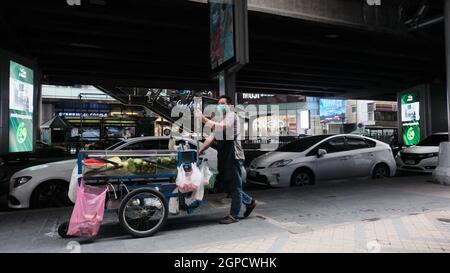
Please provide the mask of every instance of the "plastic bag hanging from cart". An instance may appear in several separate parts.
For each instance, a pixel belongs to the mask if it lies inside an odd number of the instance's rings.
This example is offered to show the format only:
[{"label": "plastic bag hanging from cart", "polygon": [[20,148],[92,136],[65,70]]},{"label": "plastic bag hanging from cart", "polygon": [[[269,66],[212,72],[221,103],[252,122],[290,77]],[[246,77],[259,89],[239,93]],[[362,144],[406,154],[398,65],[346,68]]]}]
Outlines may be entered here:
[{"label": "plastic bag hanging from cart", "polygon": [[199,201],[203,200],[204,194],[204,190],[205,186],[209,184],[209,181],[212,175],[211,171],[210,171],[206,161],[203,161],[199,170],[200,172],[200,180],[199,184],[197,188],[193,193],[192,197],[196,200]]},{"label": "plastic bag hanging from cart", "polygon": [[107,186],[98,186],[94,187],[86,185],[82,179],[77,189],[75,205],[70,220],[67,234],[69,235],[83,237],[92,237],[97,235],[104,216],[105,203],[107,188]]},{"label": "plastic bag hanging from cart", "polygon": [[83,175],[78,174],[78,167],[76,164],[72,172],[69,187],[68,196],[72,203],[75,203],[76,201],[76,190],[77,192],[79,178],[83,177],[81,176]]},{"label": "plastic bag hanging from cart", "polygon": [[201,170],[202,178],[203,185],[208,185],[211,177],[213,175],[208,166],[207,161],[204,161],[201,166]]},{"label": "plastic bag hanging from cart", "polygon": [[186,181],[186,173],[183,167],[183,165],[177,167],[177,171],[176,184],[180,192],[186,192],[183,190],[187,190]]},{"label": "plastic bag hanging from cart", "polygon": [[204,196],[204,184],[202,183],[203,184],[199,185],[197,189],[193,192],[192,196],[194,199],[198,201],[202,201]]},{"label": "plastic bag hanging from cart", "polygon": [[176,180],[176,184],[178,188],[181,193],[193,192],[194,191],[201,185],[202,181],[202,175],[200,170],[197,166],[196,163],[192,163],[191,166],[191,171],[188,172],[184,170],[184,166],[182,165],[178,168],[178,172]]}]

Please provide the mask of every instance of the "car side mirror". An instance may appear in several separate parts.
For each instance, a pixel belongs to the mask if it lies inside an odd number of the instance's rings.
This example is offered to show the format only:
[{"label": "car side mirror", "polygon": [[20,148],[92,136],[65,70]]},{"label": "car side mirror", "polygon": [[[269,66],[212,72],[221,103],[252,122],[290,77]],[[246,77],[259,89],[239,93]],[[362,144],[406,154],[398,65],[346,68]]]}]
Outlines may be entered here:
[{"label": "car side mirror", "polygon": [[322,157],[327,154],[327,151],[324,149],[319,149],[317,153],[317,157],[320,157],[318,158]]}]

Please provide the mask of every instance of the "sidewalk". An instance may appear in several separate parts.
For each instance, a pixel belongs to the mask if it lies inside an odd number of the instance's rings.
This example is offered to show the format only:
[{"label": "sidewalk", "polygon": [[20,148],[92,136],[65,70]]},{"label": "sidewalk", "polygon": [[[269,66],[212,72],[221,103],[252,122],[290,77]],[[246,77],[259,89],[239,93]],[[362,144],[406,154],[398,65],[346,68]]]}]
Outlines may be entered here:
[{"label": "sidewalk", "polygon": [[408,176],[376,181],[372,180],[349,181],[334,183],[322,183],[312,187],[261,190],[250,192],[260,203],[250,218],[231,225],[218,225],[218,220],[228,213],[230,200],[221,195],[208,196],[206,205],[192,215],[171,216],[164,229],[152,237],[136,239],[132,238],[122,230],[115,214],[108,214],[98,236],[93,240],[79,239],[60,239],[56,231],[58,225],[70,217],[71,208],[58,209],[0,212],[0,252],[170,252],[294,252],[450,252],[450,187],[429,183],[430,176]]},{"label": "sidewalk", "polygon": [[275,225],[279,225],[289,232],[264,236],[258,236],[244,240],[237,240],[220,243],[207,244],[189,249],[183,248],[170,250],[176,252],[205,252],[209,253],[248,252],[264,253],[268,252],[295,253],[328,253],[332,252],[343,253],[378,253],[435,252],[439,253],[450,252],[450,208],[449,210],[432,212],[420,214],[412,214],[398,218],[380,219],[373,219],[362,222],[355,222],[298,233],[293,230],[302,226],[294,223],[279,223],[271,219],[264,219]]}]

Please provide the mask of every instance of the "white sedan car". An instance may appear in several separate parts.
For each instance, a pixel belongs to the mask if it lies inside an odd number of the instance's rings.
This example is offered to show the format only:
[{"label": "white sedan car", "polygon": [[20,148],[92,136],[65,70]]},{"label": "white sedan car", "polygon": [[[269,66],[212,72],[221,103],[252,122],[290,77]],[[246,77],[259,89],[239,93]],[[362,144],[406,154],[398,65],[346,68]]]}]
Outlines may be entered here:
[{"label": "white sedan car", "polygon": [[292,142],[274,151],[261,156],[252,161],[247,172],[247,182],[261,183],[272,186],[290,186],[311,185],[320,180],[334,180],[350,178],[363,177],[383,178],[395,175],[396,171],[396,165],[390,146],[384,143],[370,138],[351,135],[321,135],[303,138]]},{"label": "white sedan car", "polygon": [[431,135],[418,143],[416,146],[409,147],[402,150],[397,154],[396,159],[397,165],[399,171],[409,172],[428,173],[432,173],[435,168],[437,167],[438,163],[439,147],[441,142],[448,142],[448,133],[437,133],[432,135]]},{"label": "white sedan car", "polygon": [[[76,160],[67,160],[63,161],[39,165],[24,169],[14,174],[10,180],[10,189],[8,199],[8,206],[11,208],[35,208],[56,207],[68,205],[72,204],[67,195],[72,172],[76,164]],[[168,149],[169,137],[140,137],[119,142],[108,148],[108,150],[163,150]],[[208,160],[209,167],[214,170],[217,170],[217,150],[210,148],[205,151],[204,157]],[[196,141],[187,138],[185,139],[176,139],[176,144],[183,143],[187,140],[191,149],[197,149]]]}]

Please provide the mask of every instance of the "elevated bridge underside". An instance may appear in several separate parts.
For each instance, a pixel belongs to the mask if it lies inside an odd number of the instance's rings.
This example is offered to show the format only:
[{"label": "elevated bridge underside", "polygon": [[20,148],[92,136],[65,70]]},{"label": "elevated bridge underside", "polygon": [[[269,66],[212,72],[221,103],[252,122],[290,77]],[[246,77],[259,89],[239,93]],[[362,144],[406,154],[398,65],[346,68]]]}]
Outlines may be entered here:
[{"label": "elevated bridge underside", "polygon": [[[444,36],[442,18],[442,1],[382,1],[379,7],[368,6],[364,1],[337,0],[333,1],[285,0],[249,0],[250,63],[237,76],[237,91],[281,93],[291,93],[318,96],[392,100],[396,98],[396,93],[417,84],[445,79]],[[116,87],[130,87],[211,90],[218,89],[218,81],[209,77],[209,27],[208,10],[205,1],[159,0],[146,1],[134,0],[127,1],[91,0],[81,1],[81,6],[70,6],[64,1],[5,0],[0,2],[0,47],[36,59],[43,73],[43,83],[68,85],[75,84],[88,84],[104,86],[122,96],[125,89]],[[424,13],[415,13],[420,7],[419,3],[427,6]]]}]

